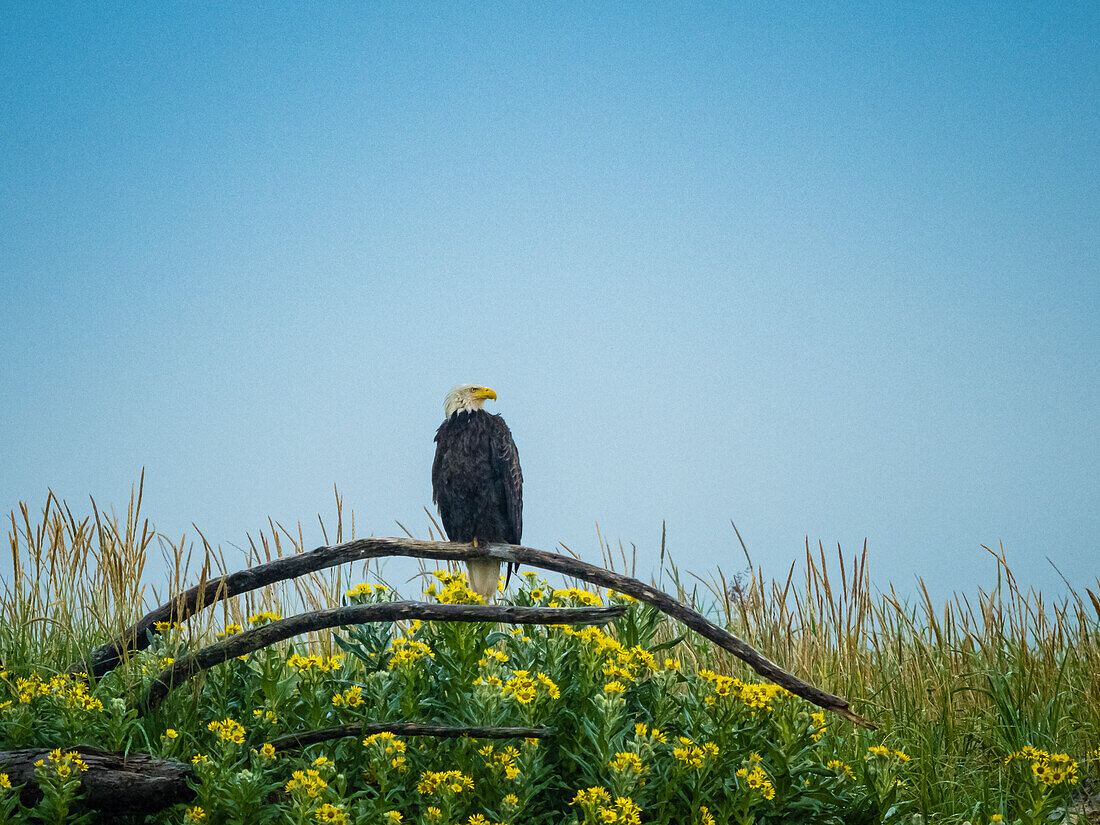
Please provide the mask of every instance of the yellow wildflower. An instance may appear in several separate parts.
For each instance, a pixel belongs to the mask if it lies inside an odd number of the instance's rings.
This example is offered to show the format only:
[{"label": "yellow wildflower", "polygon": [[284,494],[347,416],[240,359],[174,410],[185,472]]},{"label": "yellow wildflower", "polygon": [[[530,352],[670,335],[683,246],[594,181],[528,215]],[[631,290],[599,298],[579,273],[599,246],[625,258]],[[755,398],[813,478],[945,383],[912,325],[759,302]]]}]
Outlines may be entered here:
[{"label": "yellow wildflower", "polygon": [[[754,764],[752,768],[745,773],[744,778],[748,787],[755,790],[758,790],[765,799],[770,800],[774,798],[775,794],[774,788],[763,768],[758,764]],[[741,777],[741,770],[736,773]]]},{"label": "yellow wildflower", "polygon": [[712,742],[705,742],[700,746],[687,737],[680,737],[681,747],[673,748],[673,756],[686,768],[701,770],[709,766],[710,762],[719,754],[719,747]]},{"label": "yellow wildflower", "polygon": [[393,640],[389,649],[392,653],[390,664],[391,671],[395,666],[404,666],[420,664],[423,660],[434,658],[435,654],[427,644],[418,641],[405,638],[398,638]]},{"label": "yellow wildflower", "polygon": [[883,746],[872,746],[868,748],[869,756],[879,756],[887,758],[895,758],[903,762],[910,762],[910,757],[901,751],[892,750]]},{"label": "yellow wildflower", "polygon": [[423,773],[417,787],[418,792],[423,795],[430,796],[439,795],[442,790],[455,794],[465,791],[473,791],[473,779],[459,771],[451,770],[452,771],[436,772],[427,771]]},{"label": "yellow wildflower", "polygon": [[641,776],[649,772],[649,768],[644,765],[639,755],[632,752],[619,752],[610,763],[610,767],[617,772],[629,772]]},{"label": "yellow wildflower", "polygon": [[315,815],[316,820],[323,823],[333,823],[333,825],[346,825],[347,821],[347,816],[343,809],[330,803],[326,803],[316,810]]},{"label": "yellow wildflower", "polygon": [[243,743],[245,736],[245,730],[241,724],[230,718],[219,721],[213,721],[207,724],[208,730],[215,733],[224,741],[231,742],[238,744]]},{"label": "yellow wildflower", "polygon": [[843,773],[850,779],[855,779],[855,775],[851,768],[845,763],[839,760],[831,760],[826,764],[826,768],[832,770],[838,774]]},{"label": "yellow wildflower", "polygon": [[288,793],[301,789],[311,798],[317,798],[328,786],[324,779],[320,777],[319,771],[311,768],[305,771],[299,770],[293,772],[292,777],[285,785],[284,790]]},{"label": "yellow wildflower", "polygon": [[377,589],[380,593],[386,589],[384,585],[372,585],[368,583],[362,583],[355,585],[352,589],[347,590],[345,594],[347,598],[352,599],[362,597],[369,597]]},{"label": "yellow wildflower", "polygon": [[602,803],[611,801],[610,793],[605,789],[601,787],[591,787],[585,790],[581,790],[577,792],[574,798],[569,804],[585,805]]},{"label": "yellow wildflower", "polygon": [[824,712],[811,713],[811,723],[813,728],[812,737],[815,742],[820,741],[826,731],[827,726]]}]

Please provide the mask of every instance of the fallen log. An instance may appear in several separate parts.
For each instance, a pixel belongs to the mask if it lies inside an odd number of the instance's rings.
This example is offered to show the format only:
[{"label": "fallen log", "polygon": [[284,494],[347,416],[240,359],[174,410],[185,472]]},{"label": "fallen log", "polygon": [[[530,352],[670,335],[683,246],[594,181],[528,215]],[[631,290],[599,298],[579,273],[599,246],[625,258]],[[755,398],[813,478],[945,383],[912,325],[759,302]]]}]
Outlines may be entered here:
[{"label": "fallen log", "polygon": [[[106,814],[115,815],[152,813],[177,804],[191,801],[195,794],[187,782],[196,780],[193,767],[175,760],[163,759],[140,753],[121,754],[86,746],[75,746],[64,750],[77,752],[89,769],[80,775],[83,805]],[[34,763],[49,756],[50,748],[28,748],[0,752],[0,771],[8,775],[13,786],[24,785],[20,800],[27,806],[36,805],[43,797],[34,780]]]}]

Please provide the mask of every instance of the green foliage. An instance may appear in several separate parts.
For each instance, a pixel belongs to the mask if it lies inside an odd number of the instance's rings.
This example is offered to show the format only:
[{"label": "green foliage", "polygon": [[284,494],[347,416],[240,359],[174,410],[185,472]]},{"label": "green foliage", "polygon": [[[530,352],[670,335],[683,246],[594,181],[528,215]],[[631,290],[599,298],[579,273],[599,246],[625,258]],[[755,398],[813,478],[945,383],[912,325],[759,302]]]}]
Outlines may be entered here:
[{"label": "green foliage", "polygon": [[[1097,606],[1074,596],[1048,614],[1040,601],[1026,602],[998,556],[1006,585],[982,596],[978,615],[909,606],[870,593],[864,564],[857,562],[834,588],[824,559],[808,557],[805,589],[776,584],[769,593],[759,570],[747,581],[715,583],[704,604],[699,592],[677,594],[802,677],[847,698],[880,729],[862,732],[771,685],[757,684],[739,663],[655,610],[619,594],[553,585],[529,571],[507,598],[514,604],[549,606],[626,603],[628,611],[606,629],[421,622],[362,625],[274,646],[227,662],[173,691],[158,709],[140,720],[133,709],[146,689],[171,662],[231,633],[279,618],[278,596],[250,615],[237,600],[151,635],[151,645],[96,682],[65,675],[66,665],[136,617],[138,601],[108,604],[76,583],[90,556],[98,560],[93,577],[123,602],[135,596],[118,571],[136,572],[144,547],[133,511],[125,527],[91,529],[48,512],[48,528],[28,529],[13,539],[31,558],[0,598],[0,748],[39,746],[58,749],[35,770],[43,802],[28,810],[0,773],[0,822],[84,822],[78,769],[65,751],[79,743],[194,762],[196,799],[154,819],[161,823],[523,823],[527,825],[665,823],[760,825],[1003,822],[1029,825],[1058,820],[1097,765],[1100,695]],[[289,732],[384,721],[548,727],[554,738],[528,741],[410,738],[382,734],[334,740],[300,750],[275,751],[268,743]],[[336,588],[331,581],[299,595],[303,603],[325,604],[334,591],[359,604],[397,598],[392,589],[376,585]],[[461,573],[437,571],[425,598],[461,603],[473,599]]]}]

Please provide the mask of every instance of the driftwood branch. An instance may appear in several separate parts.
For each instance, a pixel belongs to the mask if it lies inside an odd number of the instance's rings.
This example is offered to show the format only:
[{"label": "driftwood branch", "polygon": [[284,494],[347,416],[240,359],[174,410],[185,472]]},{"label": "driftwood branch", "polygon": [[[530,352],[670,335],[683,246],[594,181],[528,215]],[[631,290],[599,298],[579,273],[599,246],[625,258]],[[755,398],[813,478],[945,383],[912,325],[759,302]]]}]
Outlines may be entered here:
[{"label": "driftwood branch", "polygon": [[114,640],[94,651],[90,657],[72,668],[100,676],[116,666],[124,651],[148,646],[147,633],[154,629],[154,622],[183,621],[204,606],[272,583],[351,562],[372,558],[398,556],[456,562],[488,558],[554,571],[597,585],[612,588],[657,608],[741,659],[763,677],[818,706],[836,713],[858,725],[874,729],[872,724],[850,710],[847,701],[804,682],[781,668],[740,639],[711,623],[700,614],[660,591],[639,581],[570,557],[517,545],[474,546],[469,543],[445,543],[393,538],[368,538],[320,548],[313,551],[277,559],[194,587],[149,614]]},{"label": "driftwood branch", "polygon": [[[126,755],[83,746],[65,749],[76,750],[89,769],[81,775],[81,786],[85,805],[106,814],[146,814],[193,799],[195,793],[188,785],[188,780],[195,780],[193,767],[174,760],[160,759],[146,754],[134,753]],[[34,781],[34,763],[49,756],[50,748],[28,748],[0,752],[0,772],[7,773],[13,786],[23,785],[22,800],[28,807],[36,804],[43,796]]]},{"label": "driftwood branch", "polygon": [[545,728],[505,727],[464,727],[402,722],[374,723],[347,725],[286,735],[271,740],[270,744],[277,750],[296,749],[331,740],[352,737],[364,737],[383,732],[390,732],[400,736],[427,736],[439,738],[451,738],[468,737],[476,739],[551,738],[552,734]]},{"label": "driftwood branch", "polygon": [[161,703],[171,690],[200,672],[234,658],[310,631],[373,622],[388,622],[418,619],[425,621],[494,622],[543,625],[556,624],[604,624],[625,613],[626,606],[569,608],[538,608],[503,605],[465,605],[396,601],[362,605],[352,605],[309,612],[273,622],[255,629],[230,636],[191,655],[175,661],[154,680],[138,706],[139,715],[143,715]]}]

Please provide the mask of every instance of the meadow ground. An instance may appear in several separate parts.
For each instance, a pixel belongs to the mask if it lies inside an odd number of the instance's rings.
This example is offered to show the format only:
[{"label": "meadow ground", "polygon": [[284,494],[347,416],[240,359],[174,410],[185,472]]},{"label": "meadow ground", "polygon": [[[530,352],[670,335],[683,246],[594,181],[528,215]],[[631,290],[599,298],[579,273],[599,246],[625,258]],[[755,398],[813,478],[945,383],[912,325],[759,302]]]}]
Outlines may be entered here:
[{"label": "meadow ground", "polygon": [[[170,662],[226,636],[309,609],[398,598],[366,569],[335,568],[218,603],[153,637],[152,644],[97,681],[64,675],[68,667],[164,599],[203,579],[307,547],[277,524],[251,544],[250,559],[232,565],[208,547],[196,558],[172,547],[167,581],[152,583],[142,575],[155,538],[140,512],[140,491],[123,519],[76,516],[51,497],[42,512],[13,514],[10,530],[13,572],[0,591],[0,750],[39,746],[58,749],[33,771],[45,798],[30,809],[0,766],[0,823],[95,821],[81,805],[77,744],[153,755],[194,764],[196,798],[142,821],[154,822],[545,823],[959,823],[1087,821],[1088,796],[1096,793],[1100,736],[1100,601],[1095,590],[1070,591],[1053,602],[1017,583],[1003,555],[989,587],[936,606],[923,588],[913,604],[871,586],[864,553],[848,558],[808,546],[804,564],[776,582],[759,572],[684,574],[663,557],[663,587],[807,682],[846,698],[878,730],[865,731],[761,681],[738,660],[649,607],[614,593],[524,570],[500,601],[525,606],[627,605],[626,615],[602,629],[423,622],[381,623],[308,634],[227,662],[173,690],[163,704],[140,718],[135,709],[148,686]],[[337,738],[300,749],[270,746],[288,732],[395,720],[547,728],[553,738],[502,740],[450,739],[382,734]],[[413,598],[446,604],[476,601],[458,570],[427,570]],[[630,560],[604,546],[604,564],[622,570]],[[332,542],[345,539],[339,511]]]}]

